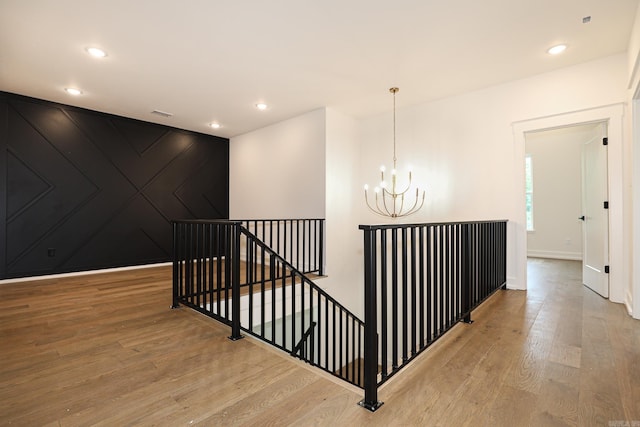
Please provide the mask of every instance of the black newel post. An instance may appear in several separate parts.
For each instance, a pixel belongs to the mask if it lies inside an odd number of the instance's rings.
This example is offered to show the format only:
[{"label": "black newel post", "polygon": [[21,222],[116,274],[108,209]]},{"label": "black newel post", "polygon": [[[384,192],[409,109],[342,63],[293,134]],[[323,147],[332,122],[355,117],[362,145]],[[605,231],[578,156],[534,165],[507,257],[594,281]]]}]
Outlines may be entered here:
[{"label": "black newel post", "polygon": [[369,226],[361,226],[360,227],[364,232],[364,249],[365,287],[364,322],[365,326],[364,337],[364,399],[358,403],[359,405],[373,412],[377,410],[383,403],[377,400],[377,376],[378,354],[377,338],[376,269],[375,259],[376,255],[376,240],[375,235],[376,231]]},{"label": "black newel post", "polygon": [[240,332],[240,227],[241,227],[240,223],[234,223],[236,224],[227,225],[232,231],[231,265],[232,269],[231,286],[232,303],[231,316],[232,334],[228,339],[235,340],[243,338]]},{"label": "black newel post", "polygon": [[178,229],[178,224],[174,221],[172,221],[173,241],[172,250],[173,272],[173,276],[172,280],[173,286],[172,293],[173,295],[171,308],[173,309],[179,307],[179,298],[178,294],[179,286],[179,259],[178,244],[179,240]]},{"label": "black newel post", "polygon": [[319,223],[319,232],[320,238],[318,250],[319,260],[319,273],[318,271],[319,276],[324,276],[324,252],[325,248],[324,223],[324,218]]}]

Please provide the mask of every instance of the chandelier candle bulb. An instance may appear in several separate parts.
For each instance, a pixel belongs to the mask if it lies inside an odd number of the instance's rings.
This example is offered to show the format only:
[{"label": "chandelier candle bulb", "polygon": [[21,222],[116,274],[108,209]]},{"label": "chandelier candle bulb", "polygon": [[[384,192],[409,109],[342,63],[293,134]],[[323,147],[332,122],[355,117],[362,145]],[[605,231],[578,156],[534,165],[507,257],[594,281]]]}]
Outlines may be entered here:
[{"label": "chandelier candle bulb", "polygon": [[[420,198],[420,190],[416,187],[416,197],[414,202],[409,209],[405,210],[405,194],[409,191],[412,181],[412,169],[410,166],[408,175],[409,179],[407,187],[401,191],[397,191],[397,172],[396,141],[395,94],[400,90],[396,87],[388,89],[393,95],[393,167],[391,171],[391,189],[387,190],[387,184],[384,178],[385,166],[380,166],[381,180],[380,187],[375,188],[376,197],[374,207],[368,202],[368,186],[365,186],[365,201],[369,209],[375,213],[382,216],[394,218],[398,218],[410,215],[421,209],[424,203],[425,193],[423,190]],[[381,198],[377,197],[381,192]]]}]

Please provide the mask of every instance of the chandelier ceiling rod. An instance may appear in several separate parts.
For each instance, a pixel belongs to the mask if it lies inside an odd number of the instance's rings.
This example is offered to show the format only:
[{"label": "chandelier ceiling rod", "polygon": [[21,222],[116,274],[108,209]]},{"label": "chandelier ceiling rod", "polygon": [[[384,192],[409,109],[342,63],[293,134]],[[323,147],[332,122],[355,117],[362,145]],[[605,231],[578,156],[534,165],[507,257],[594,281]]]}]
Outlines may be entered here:
[{"label": "chandelier ceiling rod", "polygon": [[393,168],[396,169],[397,160],[396,153],[396,102],[395,95],[399,90],[399,88],[395,87],[393,87],[388,90],[393,94]]},{"label": "chandelier ceiling rod", "polygon": [[410,215],[421,209],[424,203],[425,195],[425,190],[420,197],[420,190],[416,188],[415,200],[409,209],[405,210],[405,194],[410,190],[412,179],[412,172],[409,170],[408,179],[408,186],[402,191],[396,191],[397,180],[396,171],[397,166],[396,143],[396,108],[395,95],[400,89],[396,87],[393,87],[388,90],[393,94],[393,168],[391,172],[391,189],[389,190],[384,175],[385,169],[384,165],[380,168],[381,178],[380,186],[375,187],[375,205],[373,206],[369,203],[368,196],[368,185],[365,185],[365,201],[369,209],[378,215],[393,218],[397,218]]}]

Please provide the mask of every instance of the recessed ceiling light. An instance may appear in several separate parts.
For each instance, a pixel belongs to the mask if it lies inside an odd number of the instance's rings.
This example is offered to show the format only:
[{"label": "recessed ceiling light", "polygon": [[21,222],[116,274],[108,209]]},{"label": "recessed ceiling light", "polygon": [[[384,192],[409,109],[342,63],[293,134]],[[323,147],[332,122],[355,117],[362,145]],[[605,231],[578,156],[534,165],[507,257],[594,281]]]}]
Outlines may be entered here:
[{"label": "recessed ceiling light", "polygon": [[563,44],[562,44],[551,47],[546,52],[552,55],[556,55],[561,53],[567,49],[567,45]]},{"label": "recessed ceiling light", "polygon": [[268,105],[264,103],[259,103],[255,104],[256,108],[260,110],[266,110],[268,107]]},{"label": "recessed ceiling light", "polygon": [[102,58],[107,56],[106,52],[104,50],[94,47],[88,47],[86,50],[89,54],[95,57]]},{"label": "recessed ceiling light", "polygon": [[65,90],[68,94],[72,95],[77,96],[82,94],[82,91],[76,88],[65,88]]},{"label": "recessed ceiling light", "polygon": [[218,129],[222,126],[218,123],[214,122],[209,124],[210,127],[216,129]]}]

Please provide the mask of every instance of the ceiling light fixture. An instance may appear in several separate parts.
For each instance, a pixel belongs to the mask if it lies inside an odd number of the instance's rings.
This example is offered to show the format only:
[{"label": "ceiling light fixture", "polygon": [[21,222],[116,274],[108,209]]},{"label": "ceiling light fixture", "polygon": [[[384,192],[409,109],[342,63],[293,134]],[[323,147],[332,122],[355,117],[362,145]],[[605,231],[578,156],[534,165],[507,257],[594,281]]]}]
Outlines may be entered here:
[{"label": "ceiling light fixture", "polygon": [[257,109],[263,111],[267,109],[268,107],[268,105],[264,103],[257,103],[255,105]]},{"label": "ceiling light fixture", "polygon": [[106,57],[107,55],[105,51],[99,48],[93,47],[88,47],[86,50],[90,55],[94,57],[101,58]]},{"label": "ceiling light fixture", "polygon": [[65,88],[64,90],[69,94],[75,96],[81,95],[82,93],[82,91],[76,88]]},{"label": "ceiling light fixture", "polygon": [[552,55],[556,55],[561,53],[565,51],[567,49],[567,45],[563,44],[559,44],[548,49],[547,52],[548,53]]},{"label": "ceiling light fixture", "polygon": [[407,216],[415,213],[423,207],[425,196],[424,189],[420,197],[420,190],[416,187],[415,200],[409,209],[405,210],[405,194],[409,191],[412,181],[412,173],[409,169],[408,178],[408,183],[405,189],[401,191],[396,191],[397,183],[396,168],[397,164],[396,149],[396,113],[395,94],[400,90],[396,87],[393,87],[388,90],[393,94],[393,168],[391,172],[391,186],[390,191],[384,175],[386,169],[384,165],[380,167],[381,179],[379,186],[374,188],[375,196],[375,205],[373,206],[369,203],[368,196],[368,185],[364,185],[365,195],[365,202],[370,210],[379,215],[392,218],[398,218]]},{"label": "ceiling light fixture", "polygon": [[218,129],[222,127],[221,126],[220,124],[216,122],[213,122],[209,124],[210,127],[214,129]]}]

